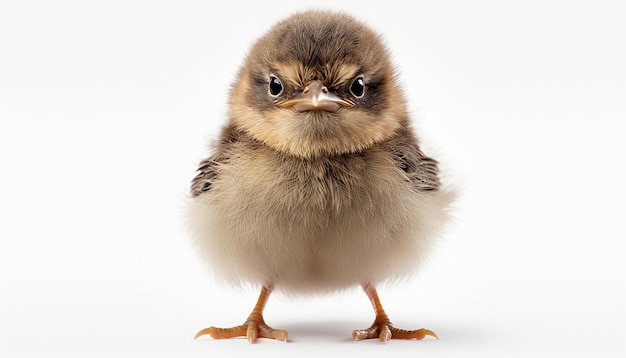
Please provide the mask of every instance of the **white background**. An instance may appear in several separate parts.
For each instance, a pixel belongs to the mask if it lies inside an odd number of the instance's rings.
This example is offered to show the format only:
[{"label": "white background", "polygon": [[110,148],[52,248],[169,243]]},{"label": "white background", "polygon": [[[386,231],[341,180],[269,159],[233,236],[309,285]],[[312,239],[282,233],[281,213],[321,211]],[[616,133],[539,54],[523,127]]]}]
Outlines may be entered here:
[{"label": "white background", "polygon": [[[623,357],[626,353],[626,294],[624,252],[626,77],[626,12],[619,1],[495,1],[341,2],[320,0],[271,2],[127,1],[2,1],[0,15],[0,357],[39,356],[174,356],[179,357],[254,354],[281,356],[349,355],[442,357],[447,356],[584,356]],[[276,21],[295,11],[312,8],[344,9],[381,32],[392,50],[425,151],[439,158],[450,181],[461,190],[453,224],[421,272],[404,284],[380,288],[382,302],[396,325],[405,328],[427,327],[440,334],[440,341],[350,342],[351,330],[368,327],[374,316],[366,297],[357,289],[329,297],[290,298],[272,295],[266,310],[267,322],[290,333],[289,344],[265,340],[251,346],[244,340],[192,339],[197,330],[210,325],[229,326],[243,322],[257,298],[257,291],[218,286],[194,251],[182,220],[189,182],[224,120],[229,86],[250,44]]]}]

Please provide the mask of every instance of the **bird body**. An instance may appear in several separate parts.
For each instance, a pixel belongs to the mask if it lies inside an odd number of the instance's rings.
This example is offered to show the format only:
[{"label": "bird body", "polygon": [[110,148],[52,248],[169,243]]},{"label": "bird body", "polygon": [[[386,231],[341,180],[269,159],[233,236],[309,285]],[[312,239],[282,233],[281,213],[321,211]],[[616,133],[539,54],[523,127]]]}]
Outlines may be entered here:
[{"label": "bird body", "polygon": [[344,289],[367,282],[377,283],[412,273],[426,252],[445,217],[445,209],[450,197],[439,190],[418,195],[407,175],[398,165],[389,141],[377,144],[360,152],[320,158],[300,158],[279,152],[240,133],[236,141],[226,141],[222,150],[228,161],[210,164],[217,173],[211,183],[210,193],[194,200],[191,209],[191,220],[202,252],[206,254],[219,276],[231,282],[262,285],[269,282],[289,293],[314,293]]},{"label": "bird body", "polygon": [[354,331],[355,340],[379,334],[384,341],[394,335],[417,338],[431,331],[399,331],[392,327],[380,305],[374,287],[382,282],[407,276],[419,266],[447,219],[447,209],[454,195],[440,186],[437,162],[423,153],[413,132],[402,92],[397,83],[387,50],[376,33],[347,15],[320,11],[299,13],[280,22],[254,44],[231,89],[228,120],[211,156],[201,163],[191,186],[192,198],[188,215],[193,237],[218,277],[235,284],[249,283],[263,287],[257,306],[244,325],[231,329],[209,328],[198,333],[220,338],[244,332],[252,342],[258,334],[286,340],[286,332],[263,326],[262,308],[272,289],[298,294],[331,292],[362,285],[377,310],[377,322],[370,331]]}]

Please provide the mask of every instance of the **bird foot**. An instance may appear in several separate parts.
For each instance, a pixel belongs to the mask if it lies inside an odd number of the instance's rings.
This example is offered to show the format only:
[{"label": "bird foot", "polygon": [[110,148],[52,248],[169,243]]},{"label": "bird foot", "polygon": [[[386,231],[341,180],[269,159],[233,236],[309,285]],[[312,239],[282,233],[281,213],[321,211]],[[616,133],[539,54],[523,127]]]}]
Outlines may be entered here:
[{"label": "bird foot", "polygon": [[288,334],[286,330],[282,330],[274,329],[267,325],[262,319],[254,318],[249,318],[243,325],[227,328],[210,327],[202,330],[196,334],[195,339],[204,335],[209,335],[213,338],[218,339],[240,337],[246,337],[249,342],[251,343],[255,342],[257,338],[268,338],[287,342]]},{"label": "bird foot", "polygon": [[353,330],[352,336],[355,341],[358,341],[366,339],[379,338],[384,343],[391,339],[412,339],[421,340],[427,336],[431,336],[438,339],[438,336],[433,332],[427,329],[410,330],[406,330],[393,327],[392,323],[389,321],[382,321],[380,322],[376,321],[370,328],[363,330]]},{"label": "bird foot", "polygon": [[207,334],[216,339],[240,337],[246,337],[250,343],[255,342],[257,338],[268,338],[287,342],[288,335],[287,331],[274,329],[265,324],[262,313],[266,302],[272,290],[272,286],[268,285],[263,287],[256,305],[244,324],[229,328],[210,327],[203,329],[197,333],[194,339]]}]

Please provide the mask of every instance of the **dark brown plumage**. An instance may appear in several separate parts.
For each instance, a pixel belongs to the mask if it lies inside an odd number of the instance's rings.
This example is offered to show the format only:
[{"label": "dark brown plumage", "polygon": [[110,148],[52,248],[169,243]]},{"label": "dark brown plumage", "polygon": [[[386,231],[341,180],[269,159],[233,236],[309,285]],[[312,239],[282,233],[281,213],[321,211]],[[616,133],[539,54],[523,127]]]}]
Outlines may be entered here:
[{"label": "dark brown plumage", "polygon": [[253,341],[259,336],[287,340],[287,333],[264,325],[262,307],[273,288],[301,294],[331,292],[361,284],[372,301],[377,318],[370,329],[352,332],[355,339],[378,337],[384,341],[393,338],[422,338],[433,333],[427,330],[405,331],[393,328],[380,303],[374,287],[381,282],[403,277],[414,272],[445,222],[452,195],[441,188],[436,161],[422,153],[411,127],[402,93],[396,82],[388,53],[377,34],[347,15],[327,12],[305,12],[280,22],[254,44],[233,86],[230,98],[229,119],[211,156],[201,163],[191,186],[190,225],[199,247],[220,277],[229,282],[257,284],[263,288],[259,301],[246,323],[231,329],[209,328],[200,332],[219,338],[242,335]]}]

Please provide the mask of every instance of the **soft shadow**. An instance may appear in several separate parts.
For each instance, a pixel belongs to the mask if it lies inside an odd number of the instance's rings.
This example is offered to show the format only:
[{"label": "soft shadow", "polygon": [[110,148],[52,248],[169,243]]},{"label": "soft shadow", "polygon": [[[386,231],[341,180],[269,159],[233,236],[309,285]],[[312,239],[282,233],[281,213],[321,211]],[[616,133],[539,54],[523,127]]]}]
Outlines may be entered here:
[{"label": "soft shadow", "polygon": [[340,321],[322,321],[310,322],[297,323],[282,323],[280,328],[289,331],[289,342],[318,341],[344,343],[349,342],[353,342],[352,335],[352,331],[358,328],[354,322]]},{"label": "soft shadow", "polygon": [[435,333],[439,336],[439,340],[443,341],[452,342],[475,341],[480,341],[484,339],[488,334],[481,327],[475,326],[468,326],[461,323],[459,324],[442,324],[435,327],[427,327],[432,328]]},{"label": "soft shadow", "polygon": [[[292,323],[284,323],[280,325],[280,329],[286,329],[289,333],[289,342],[317,341],[343,343],[353,343],[352,334],[353,330],[358,329],[365,329],[367,325],[360,327],[358,322],[348,321],[318,321],[314,322]],[[482,329],[478,327],[468,326],[461,324],[442,324],[435,327],[429,327],[439,336],[439,340],[446,342],[480,341],[488,334]],[[427,337],[422,341],[437,341],[434,337]]]}]

